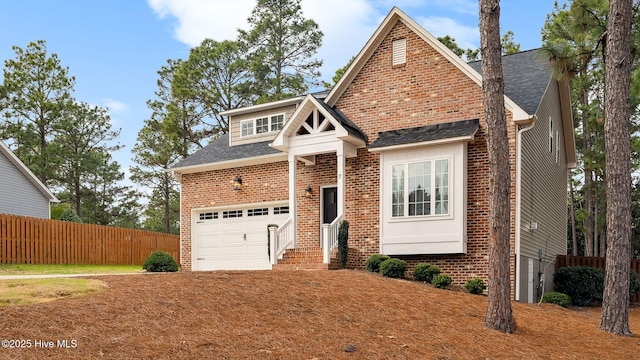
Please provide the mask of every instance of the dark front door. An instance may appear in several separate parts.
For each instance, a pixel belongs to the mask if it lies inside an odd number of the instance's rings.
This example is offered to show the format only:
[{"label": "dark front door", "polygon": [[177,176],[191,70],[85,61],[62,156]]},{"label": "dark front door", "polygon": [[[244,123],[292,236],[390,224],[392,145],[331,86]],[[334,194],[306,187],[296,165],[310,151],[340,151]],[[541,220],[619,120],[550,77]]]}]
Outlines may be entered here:
[{"label": "dark front door", "polygon": [[323,207],[322,211],[323,217],[322,224],[330,224],[337,216],[337,187],[329,187],[327,188],[323,188],[322,192],[323,200]]}]

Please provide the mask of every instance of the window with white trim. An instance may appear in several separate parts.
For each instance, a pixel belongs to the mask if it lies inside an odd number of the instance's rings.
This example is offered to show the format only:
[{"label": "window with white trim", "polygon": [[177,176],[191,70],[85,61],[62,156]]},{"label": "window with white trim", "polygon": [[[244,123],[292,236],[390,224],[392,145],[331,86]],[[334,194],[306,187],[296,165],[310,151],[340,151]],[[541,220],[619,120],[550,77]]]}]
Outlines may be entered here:
[{"label": "window with white trim", "polygon": [[228,211],[224,211],[223,213],[223,217],[224,219],[229,218],[238,218],[242,217],[243,213],[243,211],[241,210],[230,210]]},{"label": "window with white trim", "polygon": [[245,120],[241,121],[241,136],[243,137],[267,133],[272,132],[276,132],[282,129],[284,124],[284,114],[277,114],[279,115],[274,115]]},{"label": "window with white trim", "polygon": [[289,206],[284,206],[280,207],[274,207],[274,215],[285,214],[289,214]]},{"label": "window with white trim", "polygon": [[439,159],[426,161],[392,165],[392,217],[443,215],[449,214],[449,159]]},{"label": "window with white trim", "polygon": [[268,117],[263,117],[265,118],[257,118],[255,121],[256,134],[268,133],[269,129],[269,121]]},{"label": "window with white trim", "polygon": [[268,208],[259,208],[257,209],[248,209],[247,214],[248,217],[251,217],[268,215]]},{"label": "window with white trim", "polygon": [[241,122],[241,136],[250,136],[254,134],[253,130],[254,128],[254,121],[253,119],[251,120],[246,120]]}]

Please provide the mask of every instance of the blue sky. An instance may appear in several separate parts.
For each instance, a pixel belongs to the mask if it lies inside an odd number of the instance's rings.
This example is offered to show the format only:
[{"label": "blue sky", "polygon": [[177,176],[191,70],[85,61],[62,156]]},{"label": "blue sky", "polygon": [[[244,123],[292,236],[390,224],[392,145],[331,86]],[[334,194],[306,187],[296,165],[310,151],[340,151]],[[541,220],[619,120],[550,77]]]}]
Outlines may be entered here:
[{"label": "blue sky", "polygon": [[[187,58],[189,50],[206,38],[220,40],[236,38],[236,28],[246,28],[246,20],[255,4],[254,0],[21,0],[3,2],[0,14],[0,64],[15,56],[12,46],[24,48],[32,41],[46,40],[48,53],[56,53],[64,67],[68,67],[71,75],[76,77],[75,98],[80,101],[108,108],[115,128],[122,128],[119,142],[126,147],[113,155],[125,171],[133,164],[131,151],[143,122],[150,114],[145,101],[154,97],[158,70],[170,59]],[[393,6],[400,8],[435,36],[452,35],[461,47],[479,47],[478,8],[475,0],[302,0],[304,15],[317,21],[325,35],[318,57],[324,60],[322,75],[327,80],[352,56],[357,54],[375,29]],[[501,31],[512,30],[523,51],[541,46],[540,30],[555,0],[502,0],[501,5]]]}]

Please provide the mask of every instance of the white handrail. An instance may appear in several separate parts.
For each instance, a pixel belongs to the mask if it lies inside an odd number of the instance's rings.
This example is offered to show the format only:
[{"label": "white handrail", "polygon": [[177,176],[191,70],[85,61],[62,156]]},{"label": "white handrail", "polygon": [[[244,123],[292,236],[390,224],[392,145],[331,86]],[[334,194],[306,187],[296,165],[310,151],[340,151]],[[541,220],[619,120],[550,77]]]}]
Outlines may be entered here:
[{"label": "white handrail", "polygon": [[340,215],[329,224],[323,224],[322,242],[323,246],[323,262],[326,264],[330,263],[330,257],[333,250],[338,247],[338,236],[339,226],[341,222],[344,218],[344,215]]},{"label": "white handrail", "polygon": [[277,264],[277,260],[281,258],[286,249],[292,242],[295,236],[292,232],[293,227],[289,225],[291,225],[293,221],[293,218],[288,218],[283,224],[276,228],[275,226],[269,228],[270,234],[270,260],[272,265]]}]

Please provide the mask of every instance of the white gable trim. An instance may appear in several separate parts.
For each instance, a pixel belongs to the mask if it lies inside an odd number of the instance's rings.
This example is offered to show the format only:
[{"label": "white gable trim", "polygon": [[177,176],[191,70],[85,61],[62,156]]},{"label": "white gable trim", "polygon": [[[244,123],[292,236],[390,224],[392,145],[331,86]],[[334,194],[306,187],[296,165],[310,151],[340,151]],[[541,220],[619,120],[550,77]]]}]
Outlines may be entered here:
[{"label": "white gable trim", "polygon": [[4,154],[8,159],[29,181],[47,198],[48,198],[50,203],[59,203],[60,201],[30,170],[4,143],[0,140],[0,153]]},{"label": "white gable trim", "polygon": [[[463,60],[398,8],[394,6],[390,12],[368,41],[341,78],[325,99],[325,103],[330,106],[334,106],[363,67],[389,33],[395,24],[399,21],[408,27],[449,61],[478,85],[482,86],[482,76],[472,68]],[[512,112],[514,122],[519,123],[527,123],[531,121],[531,116],[505,95],[504,97],[506,109]]]},{"label": "white gable trim", "polygon": [[[292,146],[309,148],[316,146],[323,149],[316,153],[327,152],[321,145],[323,143],[330,143],[334,139],[346,142],[358,148],[366,146],[365,141],[350,134],[342,125],[338,120],[333,117],[315,97],[311,95],[307,95],[278,134],[270,145],[271,147],[284,152],[289,152]],[[336,130],[328,131],[320,134],[306,135],[300,137],[294,136],[298,129],[305,124],[305,121],[309,114],[315,110],[324,115],[325,119],[321,125],[327,121],[331,123]],[[305,150],[304,154],[310,154],[314,153]]]}]

